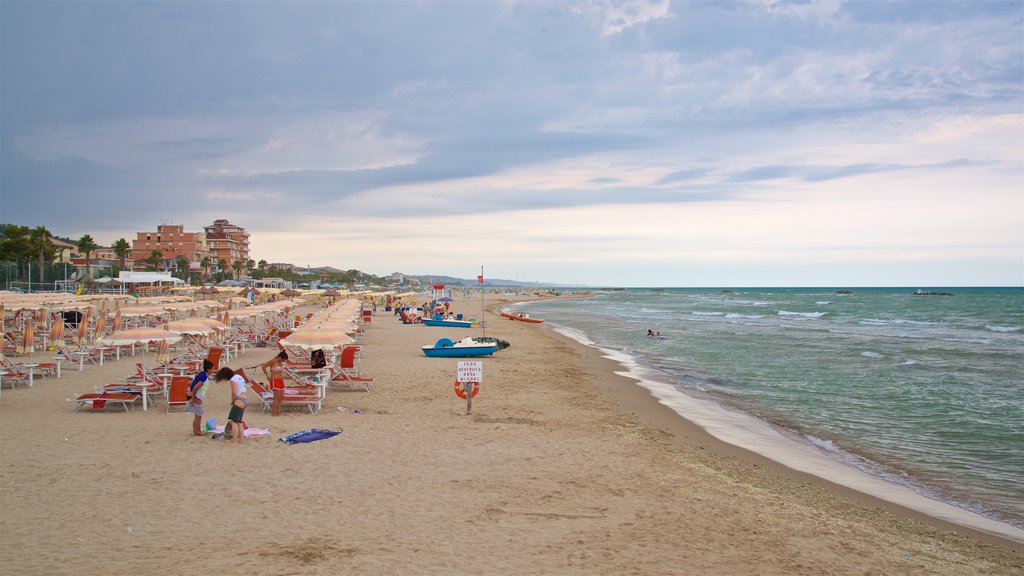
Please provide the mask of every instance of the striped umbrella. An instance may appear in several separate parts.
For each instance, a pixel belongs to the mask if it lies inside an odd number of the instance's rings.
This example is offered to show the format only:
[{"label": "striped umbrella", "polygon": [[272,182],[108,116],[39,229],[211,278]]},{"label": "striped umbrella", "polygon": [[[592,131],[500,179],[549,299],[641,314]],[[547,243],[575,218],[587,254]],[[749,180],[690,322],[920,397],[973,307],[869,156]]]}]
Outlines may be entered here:
[{"label": "striped umbrella", "polygon": [[115,313],[112,326],[112,331],[117,332],[122,330],[122,326],[123,322],[120,307],[118,307]]},{"label": "striped umbrella", "polygon": [[54,314],[52,323],[49,335],[49,339],[54,346],[63,344],[64,334],[64,324],[63,317],[59,314]]},{"label": "striped umbrella", "polygon": [[79,321],[76,338],[76,343],[80,346],[84,346],[86,341],[87,328],[91,313],[91,308],[87,308]]},{"label": "striped umbrella", "polygon": [[170,343],[166,340],[160,340],[157,345],[156,360],[157,364],[166,364],[170,362]]},{"label": "striped umbrella", "polygon": [[99,338],[103,336],[105,331],[106,323],[106,313],[102,309],[97,318],[96,323],[94,329],[94,338]]},{"label": "striped umbrella", "polygon": [[19,353],[24,354],[30,354],[34,352],[34,337],[33,320],[30,316],[25,322]]}]

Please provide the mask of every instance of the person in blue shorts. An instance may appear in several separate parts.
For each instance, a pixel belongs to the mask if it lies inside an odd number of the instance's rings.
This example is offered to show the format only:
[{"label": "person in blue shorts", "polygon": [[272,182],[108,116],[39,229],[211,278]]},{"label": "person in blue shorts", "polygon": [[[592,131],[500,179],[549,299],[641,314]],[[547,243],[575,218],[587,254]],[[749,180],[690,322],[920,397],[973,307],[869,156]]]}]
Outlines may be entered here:
[{"label": "person in blue shorts", "polygon": [[230,430],[234,444],[240,444],[242,440],[244,429],[242,423],[245,409],[248,403],[247,392],[247,386],[244,378],[227,367],[223,367],[216,373],[215,378],[216,382],[229,381],[232,387],[232,402],[228,417],[228,426],[225,431]]}]

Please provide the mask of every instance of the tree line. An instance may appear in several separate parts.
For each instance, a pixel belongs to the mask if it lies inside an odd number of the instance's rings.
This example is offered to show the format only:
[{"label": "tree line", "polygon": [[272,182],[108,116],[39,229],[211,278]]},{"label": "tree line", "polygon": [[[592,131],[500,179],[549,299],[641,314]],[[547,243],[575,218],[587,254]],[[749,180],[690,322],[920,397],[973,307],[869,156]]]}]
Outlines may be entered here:
[{"label": "tree line", "polygon": [[[218,282],[228,279],[280,277],[284,280],[302,282],[317,279],[324,283],[349,284],[386,285],[388,279],[354,270],[321,274],[295,270],[271,268],[266,260],[240,259],[230,262],[223,258],[215,260],[208,256],[199,261],[201,275],[191,276],[191,263],[183,256],[179,256],[172,267],[165,262],[163,252],[153,249],[145,260],[146,270],[176,272],[180,279],[191,279],[193,284],[211,281]],[[22,281],[31,276],[28,266],[38,266],[38,272],[32,281],[40,283],[56,280],[61,273],[55,264],[58,248],[53,242],[54,236],[45,226],[30,227],[16,224],[0,224],[0,262],[17,264],[14,281]],[[100,247],[90,234],[84,234],[77,240],[76,249],[85,259],[85,273],[81,280],[92,284],[92,256]],[[111,270],[112,277],[122,270],[129,270],[127,265],[132,253],[132,246],[128,240],[120,238],[111,245],[119,264]]]}]

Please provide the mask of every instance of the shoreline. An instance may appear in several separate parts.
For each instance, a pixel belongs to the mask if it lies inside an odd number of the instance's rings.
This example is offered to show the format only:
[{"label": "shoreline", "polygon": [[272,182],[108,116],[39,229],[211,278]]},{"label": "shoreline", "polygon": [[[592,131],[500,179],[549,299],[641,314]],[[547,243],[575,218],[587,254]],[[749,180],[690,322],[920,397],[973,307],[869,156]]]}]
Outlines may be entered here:
[{"label": "shoreline", "polygon": [[[270,436],[246,439],[241,446],[191,435],[191,415],[167,412],[162,402],[144,411],[73,412],[65,399],[133,372],[140,356],[64,371],[62,378],[37,378],[33,388],[4,389],[0,411],[0,565],[16,574],[172,574],[181,572],[182,550],[189,550],[189,571],[234,576],[329,574],[519,575],[670,574],[797,576],[885,574],[956,576],[965,573],[1016,576],[1024,569],[1024,554],[1011,546],[939,528],[844,496],[812,478],[804,479],[722,445],[654,399],[611,360],[548,329],[492,314],[507,298],[488,301],[486,335],[508,340],[512,347],[484,359],[484,376],[470,416],[453,390],[457,360],[424,357],[420,348],[442,337],[480,334],[480,330],[404,325],[394,315],[379,311],[361,339],[361,372],[376,379],[367,392],[360,386],[331,388],[318,414],[292,408],[276,419],[252,403],[244,416],[250,427],[268,429]],[[340,430],[344,433],[321,442],[288,446],[277,439],[310,428]],[[208,415],[222,422],[230,402],[230,387],[221,382],[210,389]],[[235,368],[260,364],[277,352],[270,348],[251,348],[226,363]],[[454,312],[481,314],[478,300],[456,300]],[[252,536],[225,540],[225,526]],[[46,360],[42,350],[30,359]]]},{"label": "shoreline", "polygon": [[[809,472],[772,458],[754,449],[739,445],[742,441],[732,442],[719,437],[709,430],[709,427],[673,407],[670,404],[678,404],[663,396],[659,398],[658,388],[671,389],[670,395],[679,395],[700,403],[709,402],[723,408],[712,400],[697,400],[656,379],[645,378],[644,371],[656,376],[661,373],[633,363],[623,353],[599,347],[596,343],[585,343],[563,332],[557,325],[544,323],[547,333],[576,347],[581,357],[588,358],[585,364],[603,365],[608,377],[595,376],[594,385],[612,398],[617,406],[637,418],[640,423],[655,427],[680,441],[703,450],[709,447],[712,451],[752,465],[767,468],[781,476],[798,482],[811,482],[827,489],[837,496],[869,507],[879,507],[893,514],[921,522],[942,530],[953,531],[989,544],[1003,546],[1024,553],[1024,529],[938,500],[933,500],[906,487],[838,462],[834,463],[847,469],[851,475],[862,475],[878,485],[884,485],[890,492],[902,493],[909,498],[922,500],[919,506],[903,504],[876,494],[869,489],[859,489],[815,473]],[[541,301],[539,298],[518,299],[504,304],[516,306]],[[745,413],[744,415],[769,427],[775,426]],[[944,511],[957,519],[939,516]],[[935,512],[929,512],[919,508],[928,508],[928,503]],[[495,314],[500,312],[500,306],[492,309]],[[615,355],[623,354],[623,359],[616,359]]]}]

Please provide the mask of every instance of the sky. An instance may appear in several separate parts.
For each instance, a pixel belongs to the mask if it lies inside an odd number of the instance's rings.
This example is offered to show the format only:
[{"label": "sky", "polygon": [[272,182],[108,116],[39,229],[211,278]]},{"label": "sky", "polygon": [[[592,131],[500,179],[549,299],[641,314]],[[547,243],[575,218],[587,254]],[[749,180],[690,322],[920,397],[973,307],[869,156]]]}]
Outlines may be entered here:
[{"label": "sky", "polygon": [[252,259],[389,274],[429,274],[495,278],[586,286],[940,286],[1024,285],[1024,2],[784,2],[780,1],[714,2],[18,2],[1,0],[0,5],[0,222],[39,226],[72,240],[89,233],[102,245],[169,222],[194,232],[222,217],[251,231]]}]

